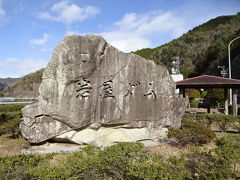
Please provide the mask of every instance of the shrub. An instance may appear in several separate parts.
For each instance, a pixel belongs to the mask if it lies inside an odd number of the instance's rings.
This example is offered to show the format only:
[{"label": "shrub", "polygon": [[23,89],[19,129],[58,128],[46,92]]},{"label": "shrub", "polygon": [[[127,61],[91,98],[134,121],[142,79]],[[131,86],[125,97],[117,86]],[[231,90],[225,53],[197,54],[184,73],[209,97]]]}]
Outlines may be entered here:
[{"label": "shrub", "polygon": [[[147,154],[144,150],[143,144],[137,143],[119,143],[101,150],[98,147],[90,145],[82,149],[82,151],[66,155],[62,154],[38,155],[17,155],[8,157],[0,158],[0,176],[4,179],[90,179],[130,179],[140,180],[144,179],[148,180],[155,179],[183,180],[188,179],[223,179],[236,178],[238,174],[236,166],[240,164],[240,135],[234,135],[215,140],[217,147],[209,152],[194,152],[195,159],[188,156],[172,157],[163,160],[162,155],[152,154]],[[188,124],[187,127],[192,127],[193,126]],[[55,155],[57,156],[58,161],[56,161]],[[188,164],[193,162],[195,164]]]},{"label": "shrub", "polygon": [[13,156],[5,157],[0,158],[0,177],[4,177],[4,179],[29,179],[32,177],[29,173],[28,169],[34,167],[45,161],[50,159],[52,155],[45,156],[29,155],[17,155]]},{"label": "shrub", "polygon": [[238,116],[236,117],[235,115],[235,119],[237,119],[232,123],[231,127],[239,132],[238,133],[240,132],[240,117]]},{"label": "shrub", "polygon": [[0,135],[7,134],[11,134],[12,137],[18,137],[20,136],[20,132],[19,128],[20,118],[22,114],[21,113],[21,109],[26,105],[18,104],[12,104],[8,105],[0,105]]},{"label": "shrub", "polygon": [[0,113],[0,124],[1,124],[7,121],[7,114],[5,113]]},{"label": "shrub", "polygon": [[236,166],[240,164],[240,136],[238,135],[229,135],[222,138],[216,140],[216,142],[217,148],[216,148],[211,151],[207,153],[204,153],[204,157],[200,163],[199,162],[199,166],[197,169],[200,179],[223,179],[236,178],[238,173],[239,176],[239,169],[237,170]]},{"label": "shrub", "polygon": [[194,100],[190,100],[190,107],[193,108],[197,108],[198,106],[198,102]]},{"label": "shrub", "polygon": [[186,113],[183,118],[183,120],[189,120],[197,122],[209,128],[213,124],[215,124],[219,131],[225,132],[231,127],[234,129],[239,131],[240,129],[240,116],[227,115],[221,114],[192,114]]},{"label": "shrub", "polygon": [[178,144],[182,146],[189,145],[200,145],[208,143],[216,137],[215,133],[206,127],[198,123],[190,121],[185,119],[186,120],[182,120],[182,125],[180,129],[174,129],[170,130],[168,136],[171,137],[178,139]]},{"label": "shrub", "polygon": [[13,120],[12,120],[2,124],[1,126],[0,124],[0,135],[6,134],[10,134],[11,136],[15,138],[19,137],[20,133],[19,125],[20,121],[19,119],[15,119]]},{"label": "shrub", "polygon": [[10,112],[21,111],[21,109],[26,105],[24,104],[8,104],[4,105],[0,105],[0,112]]},{"label": "shrub", "polygon": [[18,119],[21,117],[21,112],[17,111],[14,112],[3,112],[5,113],[1,112],[0,113],[0,125],[11,120],[19,118]]},{"label": "shrub", "polygon": [[216,125],[216,126],[220,131],[225,132],[226,132],[229,127],[231,127],[234,122],[235,122],[237,118],[235,116],[231,115],[214,115],[214,117],[213,115],[214,121]]},{"label": "shrub", "polygon": [[58,164],[55,166],[50,167],[48,162],[37,167],[31,168],[29,174],[37,179],[106,179],[147,179],[151,180],[152,179],[185,179],[190,176],[189,172],[185,167],[185,161],[184,157],[177,158],[175,157],[170,158],[169,161],[165,162],[163,161],[161,156],[157,155],[151,155],[144,152],[144,146],[139,143],[118,143],[118,144],[108,147],[101,151],[97,148],[93,146],[88,146],[81,151],[73,154],[64,159],[60,160]]},{"label": "shrub", "polygon": [[200,98],[201,96],[200,92],[198,90],[194,89],[186,89],[186,93],[188,96],[189,97],[194,99],[195,98]]},{"label": "shrub", "polygon": [[213,118],[211,118],[211,115],[213,114],[193,114],[185,113],[183,119],[183,120],[187,119],[186,120],[196,121],[196,122],[209,128],[210,128],[210,127],[213,122]]},{"label": "shrub", "polygon": [[213,153],[203,153],[203,157],[199,163],[197,169],[197,173],[198,179],[207,180],[211,179],[216,180],[221,180],[228,179],[231,175],[231,169],[228,163],[223,159],[214,155]]},{"label": "shrub", "polygon": [[21,113],[19,112],[9,112],[5,113],[0,113],[0,135],[6,134],[10,134],[11,136],[15,138],[20,136],[20,131],[19,126]]},{"label": "shrub", "polygon": [[157,179],[165,179],[174,180],[176,179],[181,180],[186,179],[190,179],[191,175],[189,171],[185,168],[186,162],[186,161],[184,157],[176,158],[178,157],[172,157],[166,162],[162,160],[161,156],[157,155],[151,156],[149,156],[147,160],[143,161],[131,161],[131,163],[128,168],[129,168],[129,175],[130,173],[129,179],[144,179],[148,180]]},{"label": "shrub", "polygon": [[99,154],[99,162],[100,160],[101,164],[99,167],[100,174],[104,174],[109,177],[114,176],[122,177],[124,180],[126,177],[127,171],[127,167],[130,161],[133,160],[144,159],[143,148],[144,148],[143,144],[139,143],[117,143],[119,144],[108,147],[103,151],[102,150]]},{"label": "shrub", "polygon": [[224,159],[229,161],[234,167],[234,174],[236,170],[235,168],[237,164],[240,164],[240,136],[236,134],[237,135],[229,135],[216,140],[216,144],[218,147],[219,148],[215,150],[216,154],[220,156]]}]

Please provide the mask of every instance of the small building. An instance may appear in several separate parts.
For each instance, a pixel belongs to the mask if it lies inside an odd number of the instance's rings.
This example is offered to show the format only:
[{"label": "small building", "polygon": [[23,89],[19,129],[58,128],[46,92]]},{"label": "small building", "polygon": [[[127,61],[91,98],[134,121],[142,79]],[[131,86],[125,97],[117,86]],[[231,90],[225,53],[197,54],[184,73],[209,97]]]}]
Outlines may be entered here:
[{"label": "small building", "polygon": [[212,89],[219,88],[224,89],[224,100],[225,104],[224,111],[225,114],[228,114],[228,89],[232,89],[233,95],[232,111],[233,115],[237,115],[238,114],[237,109],[238,111],[237,100],[238,89],[240,89],[240,80],[236,79],[232,79],[224,78],[216,76],[204,75],[203,75],[195,77],[186,79],[179,81],[176,82],[176,88],[179,89],[180,95],[180,96],[185,97],[185,89]]}]

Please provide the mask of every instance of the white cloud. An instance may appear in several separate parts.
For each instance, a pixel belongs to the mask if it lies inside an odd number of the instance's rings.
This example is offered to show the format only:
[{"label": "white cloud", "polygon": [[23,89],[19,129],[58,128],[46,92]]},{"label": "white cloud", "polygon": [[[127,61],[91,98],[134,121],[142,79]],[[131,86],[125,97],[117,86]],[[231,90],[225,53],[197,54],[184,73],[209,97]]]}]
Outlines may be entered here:
[{"label": "white cloud", "polygon": [[144,48],[149,47],[152,45],[151,41],[147,39],[138,37],[129,37],[125,39],[119,39],[113,40],[115,39],[110,40],[109,43],[120,50],[124,52],[128,52],[133,51]]},{"label": "white cloud", "polygon": [[111,44],[122,51],[127,52],[134,51],[143,48],[151,47],[153,45],[153,41],[155,37],[160,37],[164,38],[164,36],[169,35],[173,37],[171,38],[176,38],[183,34],[186,31],[184,19],[177,16],[170,12],[166,12],[162,13],[162,12],[155,11],[144,14],[128,13],[124,15],[122,19],[114,24],[112,30],[107,31],[100,34]]},{"label": "white cloud", "polygon": [[40,60],[34,59],[30,59],[32,58],[27,59],[9,58],[8,59],[2,60],[0,64],[0,77],[21,77],[28,74],[36,71],[42,68],[46,67],[48,61],[39,59]]},{"label": "white cloud", "polygon": [[99,14],[99,8],[92,6],[81,7],[75,4],[70,4],[70,1],[68,0],[63,0],[53,5],[50,11],[51,12],[39,12],[37,16],[38,18],[52,21],[56,21],[65,23],[69,23],[79,22],[91,17],[95,16],[98,12]]},{"label": "white cloud", "polygon": [[0,24],[4,23],[6,19],[6,13],[2,6],[3,2],[3,0],[0,0]]},{"label": "white cloud", "polygon": [[80,35],[82,34],[78,31],[76,30],[68,30],[65,35]]},{"label": "white cloud", "polygon": [[17,59],[15,58],[8,58],[4,61],[7,63],[12,63],[17,62]]},{"label": "white cloud", "polygon": [[37,45],[43,45],[44,44],[49,40],[50,36],[46,33],[44,33],[42,38],[36,39],[32,39],[28,42],[30,42],[30,44]]}]

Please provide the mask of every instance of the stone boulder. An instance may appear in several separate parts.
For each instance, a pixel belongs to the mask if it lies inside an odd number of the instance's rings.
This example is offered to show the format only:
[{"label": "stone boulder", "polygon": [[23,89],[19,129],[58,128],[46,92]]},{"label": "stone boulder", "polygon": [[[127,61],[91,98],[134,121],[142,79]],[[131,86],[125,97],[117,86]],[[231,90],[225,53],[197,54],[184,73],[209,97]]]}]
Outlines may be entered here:
[{"label": "stone boulder", "polygon": [[57,141],[71,141],[80,144],[95,144],[100,145],[117,142],[132,141],[139,141],[149,139],[155,139],[166,137],[167,128],[179,128],[181,124],[181,119],[184,113],[187,102],[186,99],[175,97],[175,84],[165,67],[156,64],[152,61],[146,60],[134,54],[127,54],[120,51],[109,44],[100,36],[91,35],[81,36],[74,35],[65,37],[57,46],[54,51],[51,60],[48,64],[43,74],[42,81],[39,90],[38,102],[27,106],[22,109],[23,115],[23,120],[20,124],[20,126],[23,137],[31,143],[40,143],[49,139],[53,139]]}]

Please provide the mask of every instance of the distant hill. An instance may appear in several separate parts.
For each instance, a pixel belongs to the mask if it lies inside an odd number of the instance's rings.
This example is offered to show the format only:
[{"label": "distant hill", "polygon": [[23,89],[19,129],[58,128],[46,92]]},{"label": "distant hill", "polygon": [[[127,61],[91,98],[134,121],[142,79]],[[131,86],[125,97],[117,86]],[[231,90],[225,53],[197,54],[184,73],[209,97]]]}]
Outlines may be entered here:
[{"label": "distant hill", "polygon": [[9,78],[0,78],[0,82],[4,84],[8,84],[8,85],[13,83],[20,79],[21,78],[13,78],[7,77]]},{"label": "distant hill", "polygon": [[2,83],[0,83],[0,91],[2,91],[6,86]]},{"label": "distant hill", "polygon": [[14,83],[5,88],[2,92],[2,93],[5,97],[9,96],[14,97],[32,97],[34,98],[38,96],[38,91],[40,84],[42,80],[43,69],[25,76],[23,78],[19,79]]},{"label": "distant hill", "polygon": [[[150,48],[139,50],[133,53],[137,54],[147,59],[154,60],[157,64],[166,65],[170,71],[172,65],[172,61],[179,55],[181,62],[181,71],[185,77],[190,77],[198,75],[206,74],[213,75],[220,75],[220,69],[218,69],[218,65],[224,65],[228,68],[228,43],[234,38],[240,35],[240,12],[236,15],[226,16],[221,16],[211,20],[199,26],[194,28],[185,34],[178,38],[168,43],[158,47],[152,49]],[[232,72],[232,77],[240,79],[240,39],[234,42],[231,46]]]},{"label": "distant hill", "polygon": [[0,91],[1,91],[8,86],[9,86],[14,83],[21,78],[0,78]]}]

